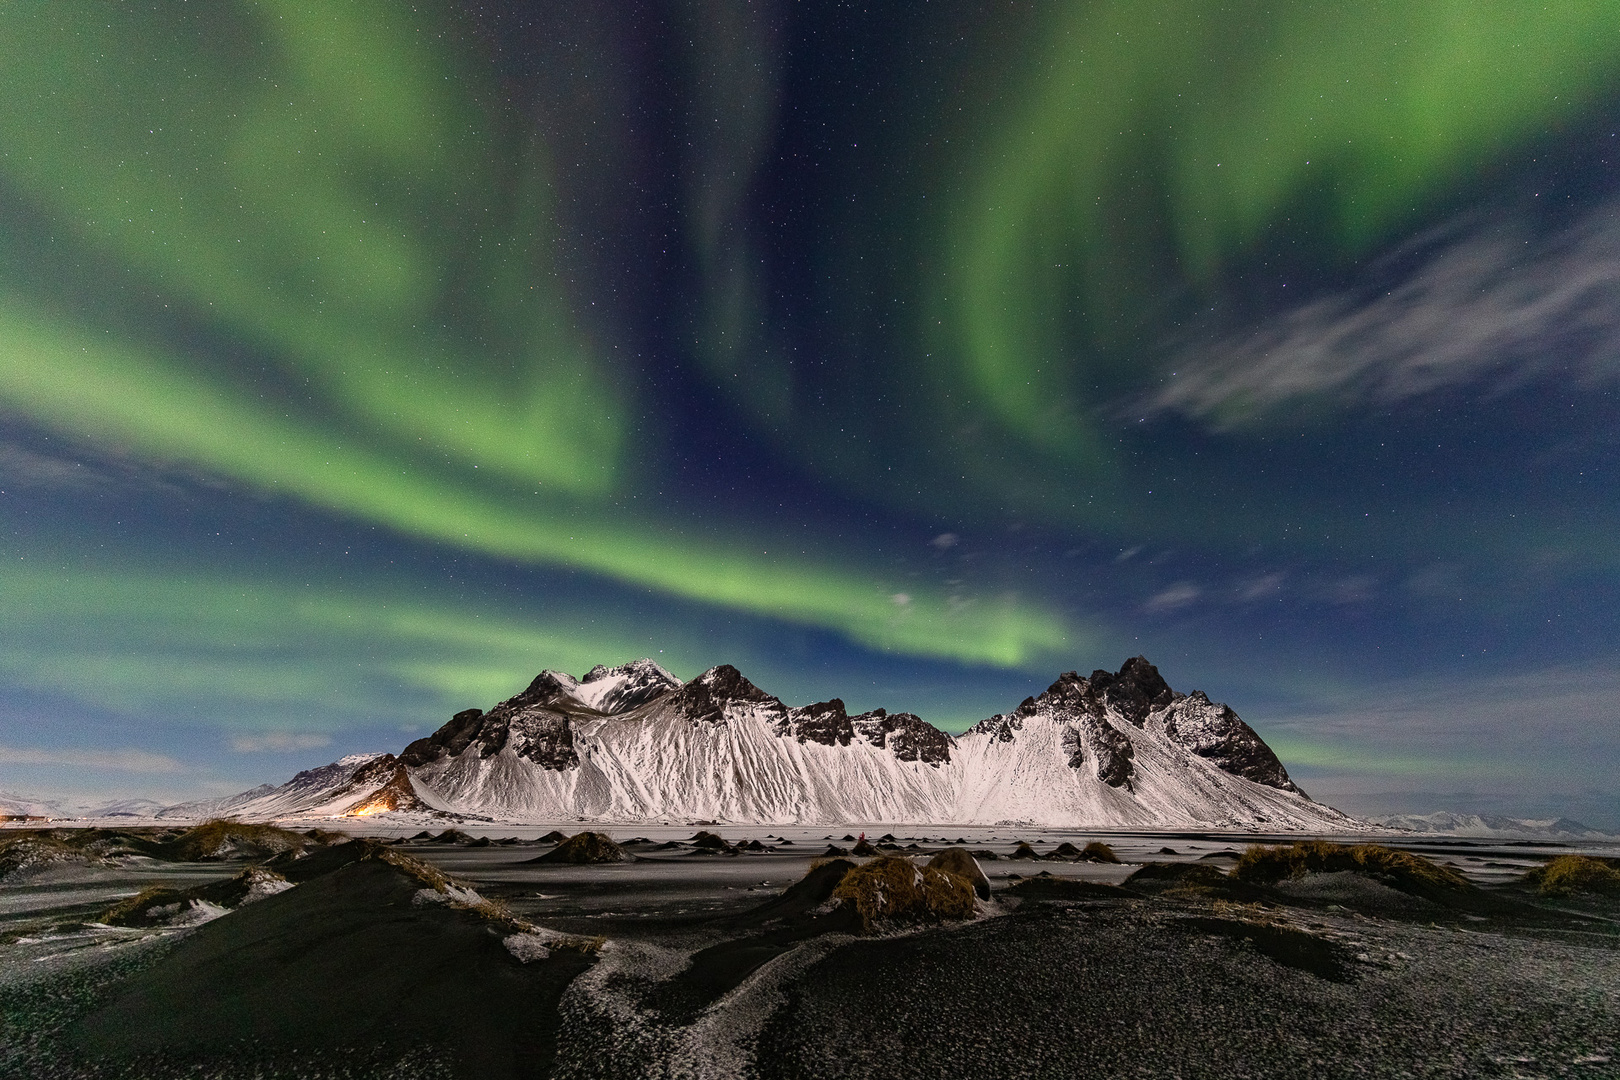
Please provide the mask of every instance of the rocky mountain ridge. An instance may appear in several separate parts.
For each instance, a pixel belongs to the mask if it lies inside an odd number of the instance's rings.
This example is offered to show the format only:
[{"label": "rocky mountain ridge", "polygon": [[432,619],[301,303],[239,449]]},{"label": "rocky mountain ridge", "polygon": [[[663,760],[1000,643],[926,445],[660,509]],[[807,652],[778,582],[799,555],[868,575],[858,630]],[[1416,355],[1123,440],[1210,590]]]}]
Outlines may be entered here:
[{"label": "rocky mountain ridge", "polygon": [[1305,796],[1264,741],[1230,709],[1203,694],[1174,692],[1147,659],[1135,656],[1116,672],[1064,673],[1044,692],[955,736],[910,713],[878,710],[851,715],[840,699],[790,707],[724,664],[683,683],[651,660],[593,669],[582,678],[545,670],[521,692],[486,711],[470,708],[394,755],[349,760],[304,773],[278,788],[242,793],[228,812],[251,816],[373,814],[415,810],[507,820],[998,823],[1133,827],[1195,826],[1335,830],[1359,824]]}]

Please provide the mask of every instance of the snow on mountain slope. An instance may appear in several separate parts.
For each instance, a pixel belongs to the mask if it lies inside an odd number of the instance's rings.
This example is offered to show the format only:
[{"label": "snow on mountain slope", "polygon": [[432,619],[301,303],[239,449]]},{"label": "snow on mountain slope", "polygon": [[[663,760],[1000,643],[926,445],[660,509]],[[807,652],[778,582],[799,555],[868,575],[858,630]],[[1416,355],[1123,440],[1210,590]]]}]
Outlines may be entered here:
[{"label": "snow on mountain slope", "polygon": [[579,680],[551,670],[491,711],[466,710],[395,757],[356,758],[301,774],[288,784],[222,801],[218,811],[260,817],[430,809],[516,821],[645,821],[1001,823],[1086,827],[1222,827],[1323,831],[1359,828],[1362,824],[1304,796],[1260,737],[1225,706],[1172,691],[1152,665],[1139,656],[1115,672],[1065,673],[1045,693],[954,738],[909,713],[873,712],[850,716],[839,699],[794,708],[761,690],[726,664],[683,684],[648,659],[613,669],[598,667]]},{"label": "snow on mountain slope", "polygon": [[300,816],[331,816],[347,813],[374,796],[392,777],[397,758],[390,754],[361,754],[348,756],[334,763],[298,773],[288,782],[279,786],[264,785],[226,798],[181,804],[164,809],[158,816],[163,818],[196,819],[231,817],[243,820],[263,820]]},{"label": "snow on mountain slope", "polygon": [[19,818],[30,817],[46,818],[64,815],[64,808],[61,800],[44,800],[31,798],[6,792],[0,792],[0,815]]}]

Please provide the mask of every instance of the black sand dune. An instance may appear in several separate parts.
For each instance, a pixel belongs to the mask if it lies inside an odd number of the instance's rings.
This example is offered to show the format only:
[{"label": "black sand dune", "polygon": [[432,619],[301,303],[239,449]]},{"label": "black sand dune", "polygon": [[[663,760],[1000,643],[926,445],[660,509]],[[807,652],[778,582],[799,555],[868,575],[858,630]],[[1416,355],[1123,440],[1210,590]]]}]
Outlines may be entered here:
[{"label": "black sand dune", "polygon": [[332,1047],[427,1047],[443,1054],[457,1075],[475,1078],[546,1076],[556,1034],[556,1001],[570,980],[593,962],[585,952],[559,950],[542,960],[521,963],[502,942],[515,930],[502,920],[442,902],[419,902],[425,883],[396,866],[376,858],[359,858],[203,926],[176,946],[171,954],[124,985],[109,1003],[79,1022],[71,1043],[89,1058],[106,1061],[151,1059],[154,1075],[160,1062],[221,1059]]},{"label": "black sand dune", "polygon": [[[1611,990],[1620,936],[1616,898],[1592,891],[1614,868],[1601,860],[1551,862],[1517,881],[1479,886],[1448,867],[1369,845],[1290,845],[1244,851],[1234,874],[1205,860],[1140,865],[1118,886],[1098,880],[1099,868],[1053,862],[1007,864],[1033,875],[990,885],[965,847],[935,849],[935,866],[894,856],[826,861],[773,895],[762,880],[739,872],[742,860],[692,860],[675,853],[616,868],[514,863],[508,853],[420,842],[405,849],[362,841],[291,850],[186,892],[223,901],[253,874],[273,872],[293,885],[150,949],[141,963],[109,964],[90,995],[65,972],[27,992],[0,983],[0,1073],[52,1080],[164,1080],[536,1077],[582,1080],[724,1076],[748,1080],[964,1076],[1079,1077],[1406,1077],[1615,1076],[1620,1027]],[[470,870],[485,896],[505,899],[543,924],[612,937],[613,949],[528,935],[530,925],[456,884],[423,858]],[[705,1054],[730,1037],[742,1038],[741,1067],[704,1071]],[[14,1051],[44,1021],[50,1038]],[[774,856],[754,854],[761,877]],[[949,889],[926,887],[943,870]]]}]

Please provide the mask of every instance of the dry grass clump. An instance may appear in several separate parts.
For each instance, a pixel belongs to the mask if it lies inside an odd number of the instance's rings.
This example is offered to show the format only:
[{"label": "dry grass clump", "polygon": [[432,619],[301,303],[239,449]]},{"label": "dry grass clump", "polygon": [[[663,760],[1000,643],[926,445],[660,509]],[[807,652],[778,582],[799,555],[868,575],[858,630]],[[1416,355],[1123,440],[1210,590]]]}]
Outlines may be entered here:
[{"label": "dry grass clump", "polygon": [[374,859],[387,863],[401,870],[425,886],[441,893],[448,893],[457,883],[437,868],[421,859],[390,848],[369,844],[360,860]]},{"label": "dry grass clump", "polygon": [[0,881],[67,862],[96,863],[102,861],[48,833],[30,832],[0,843]]},{"label": "dry grass clump", "polygon": [[1120,861],[1115,852],[1109,845],[1098,841],[1093,841],[1088,843],[1081,849],[1080,857],[1088,861],[1118,864]]},{"label": "dry grass clump", "polygon": [[535,934],[544,936],[548,948],[594,953],[606,942],[605,937],[579,937],[546,930],[512,912],[502,903],[485,898],[470,886],[450,877],[425,861],[392,849],[371,845],[362,858],[376,859],[396,867],[439,896],[447,907],[472,912],[508,934]]},{"label": "dry grass clump", "polygon": [[233,878],[207,883],[182,890],[162,887],[149,888],[114,905],[103,914],[101,921],[109,925],[132,927],[149,926],[184,917],[187,910],[200,902],[224,909],[232,909],[293,887],[283,876],[266,867],[252,864]]},{"label": "dry grass clump", "polygon": [[898,856],[881,856],[851,870],[833,891],[832,898],[850,903],[859,915],[863,928],[870,931],[885,923],[932,921],[971,918],[977,911],[973,885],[963,877],[937,868],[920,868],[908,859]]},{"label": "dry grass clump", "polygon": [[1562,897],[1577,893],[1620,896],[1620,870],[1615,864],[1618,860],[1607,860],[1578,854],[1559,856],[1542,866],[1531,869],[1522,880],[1527,884],[1536,887],[1542,895]]},{"label": "dry grass clump", "polygon": [[991,892],[990,882],[974,858],[966,851],[960,848],[948,848],[931,857],[925,867],[956,875],[972,885],[977,896],[982,900],[989,900]]},{"label": "dry grass clump", "polygon": [[100,921],[110,926],[128,926],[145,925],[152,921],[149,915],[151,909],[172,904],[178,905],[187,898],[183,891],[164,887],[150,887],[117,903],[103,914]]},{"label": "dry grass clump", "polygon": [[202,861],[229,857],[238,854],[257,856],[304,850],[312,844],[311,838],[299,833],[269,825],[243,823],[227,819],[213,819],[186,831],[162,847],[165,857],[178,861]]},{"label": "dry grass clump", "polygon": [[1474,888],[1462,874],[1454,869],[1410,853],[1374,844],[1345,845],[1324,841],[1305,841],[1286,846],[1250,845],[1240,856],[1231,874],[1236,879],[1257,884],[1271,884],[1283,879],[1311,873],[1330,873],[1348,871],[1366,874],[1402,891],[1420,895],[1431,893],[1469,892]]}]

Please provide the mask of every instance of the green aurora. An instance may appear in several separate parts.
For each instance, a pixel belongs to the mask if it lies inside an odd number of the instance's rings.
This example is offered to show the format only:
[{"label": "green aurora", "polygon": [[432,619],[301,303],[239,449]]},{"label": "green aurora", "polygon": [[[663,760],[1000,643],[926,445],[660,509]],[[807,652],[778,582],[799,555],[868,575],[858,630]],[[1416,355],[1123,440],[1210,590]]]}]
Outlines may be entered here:
[{"label": "green aurora", "polygon": [[[1358,311],[1492,228],[1551,259],[1614,218],[1611,123],[1620,100],[1620,4],[1090,2],[843,7],[678,2],[663,9],[275,0],[145,5],[19,0],[0,6],[0,690],[14,718],[92,713],[133,740],[167,725],[341,733],[415,727],[513,692],[543,666],[576,670],[659,651],[680,674],[744,656],[794,694],[906,687],[937,721],[964,724],[985,704],[1139,651],[1281,716],[1382,678],[1489,665],[1608,662],[1619,557],[1609,269],[1583,267],[1599,300],[1556,320],[1495,383],[1458,377],[1408,401],[1355,403],[1315,384],[1260,402],[1233,392],[1202,414],[1153,404],[1191,358],[1319,310]],[[1305,768],[1409,776],[1471,765],[1293,732],[1286,746]],[[81,461],[101,486],[57,481]],[[1517,289],[1507,263],[1481,272]]]},{"label": "green aurora", "polygon": [[[987,602],[960,616],[943,597],[837,567],[835,558],[799,558],[800,538],[729,544],[613,512],[608,498],[622,489],[623,391],[586,346],[554,277],[525,259],[544,240],[543,152],[529,148],[510,168],[515,189],[499,195],[469,66],[421,45],[433,25],[403,25],[407,13],[390,5],[252,5],[224,22],[169,16],[156,25],[108,26],[86,7],[71,21],[57,8],[12,9],[6,60],[12,106],[3,115],[9,177],[77,235],[87,257],[118,258],[232,340],[248,342],[313,389],[301,415],[264,405],[262,391],[177,347],[143,346],[12,294],[0,302],[0,397],[26,416],[83,439],[201,468],[418,536],[510,559],[566,564],[737,609],[835,628],[874,648],[1016,666],[1071,644],[1063,619],[1028,603]],[[466,301],[460,335],[415,329]],[[262,38],[250,60],[207,47]],[[509,201],[499,227],[467,207]],[[154,61],[132,49],[155,39],[175,51]],[[468,222],[442,221],[445,207],[468,213]]]}]

